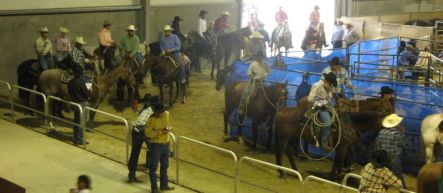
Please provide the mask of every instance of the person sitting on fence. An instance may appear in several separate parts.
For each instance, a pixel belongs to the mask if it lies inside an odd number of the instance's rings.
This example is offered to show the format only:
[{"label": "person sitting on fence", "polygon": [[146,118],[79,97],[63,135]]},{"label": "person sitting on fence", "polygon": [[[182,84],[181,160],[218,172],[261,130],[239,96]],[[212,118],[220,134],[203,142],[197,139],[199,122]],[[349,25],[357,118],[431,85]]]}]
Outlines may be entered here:
[{"label": "person sitting on fence", "polygon": [[[344,88],[346,87],[350,89],[354,88],[353,87],[352,83],[350,80],[348,73],[346,69],[340,66],[340,62],[338,57],[334,57],[331,61],[329,61],[330,66],[326,68],[322,71],[322,74],[328,74],[332,72],[337,78],[337,86],[336,86],[332,89],[333,91],[334,96],[343,97],[345,96]],[[335,106],[337,101],[333,101],[333,106]],[[324,76],[322,76],[322,79],[324,79]]]},{"label": "person sitting on fence", "polygon": [[389,164],[389,160],[387,151],[383,150],[375,151],[371,157],[370,163],[366,164],[364,168],[362,169],[361,174],[362,177],[359,189],[359,193],[385,193],[389,187],[397,188],[400,189],[402,185],[400,180],[387,168]]},{"label": "person sitting on fence", "polygon": [[125,57],[129,57],[134,60],[140,65],[141,65],[143,58],[143,57],[140,51],[139,52],[140,42],[138,37],[135,33],[136,29],[134,25],[129,25],[126,29],[127,33],[128,34],[123,37],[122,37],[120,42],[121,44],[122,53],[123,53]]},{"label": "person sitting on fence", "polygon": [[41,68],[43,71],[53,67],[52,65],[53,47],[50,39],[48,39],[48,35],[49,31],[47,27],[43,27],[40,31],[40,37],[36,40],[35,45],[36,52],[37,54],[37,58]]},{"label": "person sitting on fence", "polygon": [[91,60],[95,58],[90,54],[85,51],[83,46],[87,43],[84,41],[82,36],[78,36],[80,37],[76,37],[75,45],[73,50],[72,52],[73,60],[75,64],[81,66],[81,67],[84,71],[85,75],[89,80],[91,83],[94,78],[95,71],[95,67],[92,63],[91,65]]},{"label": "person sitting on fence", "polygon": [[56,39],[56,54],[55,52],[56,63],[58,63],[62,61],[67,55],[71,53],[72,49],[71,50],[71,45],[69,37],[68,38],[67,33],[69,33],[69,31],[68,29],[64,27],[60,27],[59,30],[60,34]]},{"label": "person sitting on fence", "polygon": [[398,70],[399,78],[402,80],[406,79],[405,78],[405,72],[407,68],[412,67],[412,65],[416,64],[417,60],[418,60],[417,55],[416,55],[413,53],[414,49],[411,45],[407,45],[404,50],[400,53],[400,55],[398,59]]},{"label": "person sitting on fence", "polygon": [[402,186],[404,189],[406,185],[402,175],[402,165],[400,157],[404,148],[406,144],[405,139],[405,129],[400,124],[402,121],[404,119],[396,114],[391,114],[387,116],[382,120],[382,126],[385,128],[380,131],[376,140],[376,148],[379,150],[386,150],[388,154],[389,159],[391,160],[388,167],[394,174],[396,176],[402,181]]},{"label": "person sitting on fence", "polygon": [[436,61],[437,61],[429,51],[429,48],[425,46],[424,50],[419,53],[418,59],[413,68],[412,77],[413,80],[418,80],[419,76],[422,76],[427,75],[427,71],[431,69],[428,69],[429,65]]},{"label": "person sitting on fence", "polygon": [[150,151],[149,158],[149,175],[151,186],[151,193],[159,193],[157,183],[157,179],[156,170],[160,161],[160,190],[163,191],[173,190],[175,188],[168,185],[168,177],[167,173],[169,162],[169,144],[170,138],[169,133],[172,128],[170,124],[170,119],[169,112],[165,110],[165,107],[162,102],[158,102],[157,104],[153,105],[153,109],[154,113],[147,121],[145,133],[148,138]]},{"label": "person sitting on fence", "polygon": [[[331,116],[329,112],[326,108],[327,105],[331,105],[331,101],[333,97],[332,93],[333,88],[337,86],[337,79],[336,75],[332,72],[323,75],[324,78],[320,80],[312,86],[311,90],[308,96],[308,100],[313,106],[313,108],[320,110],[320,118],[323,123],[331,122]],[[328,151],[332,149],[328,143],[331,125],[332,124],[327,124],[329,125],[323,127],[321,133],[321,149]]]},{"label": "person sitting on fence", "polygon": [[[146,124],[150,117],[153,113],[153,105],[157,104],[160,100],[158,95],[153,97],[149,94],[146,94],[142,100],[144,104],[143,109],[139,112],[138,116],[134,122],[131,133],[132,141],[132,147],[130,157],[128,163],[128,168],[129,172],[128,177],[128,182],[131,183],[136,182],[140,182],[135,175],[137,167],[139,157],[142,146],[145,141],[148,145],[147,139],[145,135],[145,128]],[[149,167],[149,147],[146,154],[146,166]]]},{"label": "person sitting on fence", "polygon": [[238,112],[239,115],[244,115],[245,112],[251,96],[255,90],[256,88],[256,84],[262,84],[262,81],[266,79],[270,72],[270,70],[269,66],[266,61],[266,56],[262,53],[264,52],[259,52],[257,55],[256,59],[251,63],[248,69],[248,73],[249,79],[241,96],[237,112]]},{"label": "person sitting on fence", "polygon": [[78,177],[77,184],[77,188],[75,189],[70,189],[70,193],[90,193],[88,192],[92,189],[91,184],[91,179],[86,175],[81,175]]},{"label": "person sitting on fence", "polygon": [[258,53],[264,53],[266,56],[266,47],[265,43],[263,39],[264,38],[261,34],[261,33],[256,31],[248,38],[250,38],[248,42],[246,44],[244,52],[245,52],[244,56],[242,60],[244,61],[248,61],[256,59]]}]

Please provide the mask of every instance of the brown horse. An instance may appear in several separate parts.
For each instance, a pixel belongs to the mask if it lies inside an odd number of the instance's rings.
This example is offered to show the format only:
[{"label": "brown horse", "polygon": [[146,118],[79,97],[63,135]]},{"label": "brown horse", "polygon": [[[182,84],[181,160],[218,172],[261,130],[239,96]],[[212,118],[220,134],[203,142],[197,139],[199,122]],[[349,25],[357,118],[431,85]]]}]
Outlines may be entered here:
[{"label": "brown horse", "polygon": [[[284,108],[277,113],[275,121],[275,127],[277,148],[276,153],[276,162],[278,165],[282,165],[282,154],[285,149],[292,168],[298,170],[294,160],[294,151],[297,151],[300,143],[300,138],[314,145],[316,141],[311,131],[309,123],[303,134],[302,131],[305,123],[300,119],[308,108],[312,108],[309,103],[301,103],[296,107]],[[368,112],[354,113],[338,112],[339,117],[342,128],[342,134],[340,142],[335,150],[336,152],[333,167],[331,173],[331,177],[335,179],[339,178],[339,177],[342,172],[343,168],[350,164],[347,157],[359,138],[361,134],[370,129],[374,130],[378,132],[380,129],[381,115],[376,112]],[[335,142],[337,141],[338,135],[332,134]],[[279,175],[283,176],[283,172],[281,170]],[[290,144],[290,148],[286,146]],[[334,124],[332,128],[336,127]]]},{"label": "brown horse", "polygon": [[392,100],[381,98],[367,98],[369,99],[359,100],[339,101],[345,103],[345,108],[347,108],[346,111],[351,112],[366,112],[368,111],[379,112],[384,116],[391,114],[396,112],[395,111],[394,103]]},{"label": "brown horse", "polygon": [[[181,79],[179,69],[172,57],[168,56],[164,57],[157,56],[152,54],[146,54],[145,59],[146,67],[143,69],[150,69],[151,73],[159,87],[161,100],[163,101],[164,97],[163,92],[163,84],[167,84],[169,88],[169,106],[172,107],[176,99],[178,99],[181,90],[182,96],[182,103],[185,103],[186,97],[186,88],[189,84],[189,78],[190,72],[189,67],[191,62],[187,56],[183,54],[181,55],[183,65],[185,65],[185,78],[187,83],[185,84],[180,83]],[[174,81],[176,84],[176,95],[174,101],[172,96],[173,89],[173,85]]]},{"label": "brown horse", "polygon": [[217,37],[216,49],[215,62],[212,66],[211,75],[212,80],[214,76],[214,72],[215,66],[218,74],[218,72],[220,68],[220,66],[222,59],[224,62],[224,68],[227,66],[229,61],[233,54],[236,54],[234,60],[240,58],[240,52],[245,46],[245,38],[247,38],[252,33],[250,27],[246,27],[236,31],[224,34],[221,35]]},{"label": "brown horse", "polygon": [[442,182],[439,182],[439,181],[442,175],[443,167],[443,162],[439,162],[435,163],[430,163],[425,165],[420,169],[417,180],[417,193],[439,193],[439,189],[438,184]]}]

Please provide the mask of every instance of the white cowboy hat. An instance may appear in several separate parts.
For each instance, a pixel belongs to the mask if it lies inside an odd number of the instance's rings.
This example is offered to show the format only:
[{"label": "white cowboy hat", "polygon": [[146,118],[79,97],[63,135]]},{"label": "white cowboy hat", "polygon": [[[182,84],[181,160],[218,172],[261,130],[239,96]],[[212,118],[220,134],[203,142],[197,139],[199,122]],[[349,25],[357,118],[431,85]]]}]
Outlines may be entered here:
[{"label": "white cowboy hat", "polygon": [[76,36],[76,43],[82,44],[83,45],[87,43],[84,41],[82,36],[78,36],[77,38]]},{"label": "white cowboy hat", "polygon": [[382,122],[382,126],[386,128],[391,128],[395,127],[399,125],[403,119],[403,117],[401,117],[398,115],[394,113],[395,114],[391,114],[385,117]]},{"label": "white cowboy hat", "polygon": [[46,32],[46,33],[49,32],[48,28],[46,27],[42,27],[40,30],[41,33]]},{"label": "white cowboy hat", "polygon": [[165,25],[164,30],[165,31],[170,31],[174,30],[173,27],[172,29],[170,25]]},{"label": "white cowboy hat", "polygon": [[69,30],[68,29],[64,27],[60,27],[59,30],[59,32],[65,33],[69,33]]},{"label": "white cowboy hat", "polygon": [[257,32],[253,32],[252,35],[249,36],[250,39],[263,39],[264,37],[260,34],[262,33],[255,31]]},{"label": "white cowboy hat", "polygon": [[222,15],[230,16],[229,15],[231,14],[227,11],[223,12]]},{"label": "white cowboy hat", "polygon": [[353,24],[350,22],[345,22],[344,26],[345,25],[347,25],[353,27]]},{"label": "white cowboy hat", "polygon": [[134,25],[130,25],[125,29],[128,31],[136,31],[137,30]]}]

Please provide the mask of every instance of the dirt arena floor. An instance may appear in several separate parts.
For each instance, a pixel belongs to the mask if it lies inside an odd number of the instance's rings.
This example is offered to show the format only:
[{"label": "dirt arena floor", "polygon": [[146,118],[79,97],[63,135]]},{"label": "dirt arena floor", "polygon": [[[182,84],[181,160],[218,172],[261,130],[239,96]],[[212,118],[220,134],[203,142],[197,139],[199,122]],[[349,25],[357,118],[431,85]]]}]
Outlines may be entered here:
[{"label": "dirt arena floor", "polygon": [[[208,75],[210,70],[205,65],[203,74],[193,73],[191,77],[191,83],[186,104],[177,103],[170,112],[174,136],[184,136],[233,151],[238,157],[247,156],[275,164],[275,155],[270,152],[258,151],[259,153],[251,151],[249,147],[235,142],[223,142],[223,122],[222,115],[224,107],[223,91],[215,91],[215,81],[211,81]],[[234,164],[232,158],[227,154],[188,142],[182,141],[179,150],[179,157],[185,162],[180,162],[180,184],[198,192],[232,193],[234,189]],[[127,135],[123,122],[98,113],[95,120],[95,132],[85,132],[86,139],[89,143],[85,149],[125,164],[126,141]],[[286,193],[299,192],[301,185],[294,176],[289,176],[285,179],[279,178],[276,170],[262,166],[245,162],[240,171],[242,182],[239,187],[239,192],[279,192]],[[72,130],[70,125],[57,121],[55,131],[43,128],[44,122],[41,117],[25,116],[19,112],[15,114],[17,123],[71,144]],[[304,179],[309,175],[315,175],[324,177],[329,174],[332,164],[330,160],[317,161],[301,160],[297,158],[297,164]],[[113,100],[115,95],[115,87],[108,93],[108,99],[100,105],[99,109],[122,117],[132,122],[137,115],[128,106],[123,112],[115,111]],[[345,192],[350,192],[321,183],[310,182],[306,192],[322,192],[326,193]],[[141,94],[147,93],[158,94],[158,88],[153,87],[148,76],[146,83],[141,89]],[[406,182],[409,190],[416,191],[416,176],[405,174]],[[171,159],[169,171],[170,179],[176,181],[176,161]],[[1,104],[2,117],[9,120],[11,115],[7,105]],[[145,162],[145,151],[140,157],[140,170],[147,172],[142,166]],[[144,182],[149,183],[147,175],[140,171],[139,175]],[[359,174],[362,166],[356,165],[355,173]],[[284,165],[289,166],[286,156],[284,158]],[[66,117],[72,118],[72,114],[65,113]],[[210,168],[210,171],[204,169],[200,166]],[[258,185],[261,189],[251,185]],[[127,179],[121,179],[122,183]]]}]

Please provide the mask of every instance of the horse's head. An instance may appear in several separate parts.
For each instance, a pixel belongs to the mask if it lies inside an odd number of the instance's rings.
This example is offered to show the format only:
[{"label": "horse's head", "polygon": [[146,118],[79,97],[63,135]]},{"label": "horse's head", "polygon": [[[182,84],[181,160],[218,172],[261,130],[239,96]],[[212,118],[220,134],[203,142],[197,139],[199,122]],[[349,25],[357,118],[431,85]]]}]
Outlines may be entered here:
[{"label": "horse's head", "polygon": [[216,80],[216,85],[215,89],[218,91],[221,90],[226,81],[226,79],[231,71],[232,69],[232,67],[230,66],[228,66],[223,69],[221,69],[217,71]]},{"label": "horse's head", "polygon": [[395,108],[393,99],[383,98],[381,98],[380,101],[379,105],[380,105],[379,107],[380,111],[382,114],[383,115],[388,115],[394,113],[395,113]]},{"label": "horse's head", "polygon": [[275,91],[276,104],[281,108],[286,107],[287,103],[288,94],[287,85],[288,87],[288,82],[287,80],[283,83],[279,83],[281,82],[275,83],[275,88],[276,93]]},{"label": "horse's head", "polygon": [[133,73],[131,69],[131,64],[128,62],[124,62],[123,64],[118,66],[117,68],[121,68],[119,69],[120,74],[119,78],[120,78],[124,81],[126,81],[130,84],[128,85],[134,86],[136,85],[136,81]]}]

